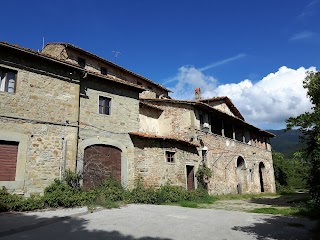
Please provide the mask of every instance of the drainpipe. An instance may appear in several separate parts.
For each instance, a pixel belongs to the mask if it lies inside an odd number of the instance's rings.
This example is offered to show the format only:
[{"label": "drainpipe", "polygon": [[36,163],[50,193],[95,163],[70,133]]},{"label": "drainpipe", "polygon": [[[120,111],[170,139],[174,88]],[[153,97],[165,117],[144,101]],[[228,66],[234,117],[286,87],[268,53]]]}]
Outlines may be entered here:
[{"label": "drainpipe", "polygon": [[64,143],[64,139],[62,136],[61,149],[61,154],[59,168],[59,177],[60,181],[62,178],[62,173],[63,161],[63,157],[64,153],[63,155]]}]

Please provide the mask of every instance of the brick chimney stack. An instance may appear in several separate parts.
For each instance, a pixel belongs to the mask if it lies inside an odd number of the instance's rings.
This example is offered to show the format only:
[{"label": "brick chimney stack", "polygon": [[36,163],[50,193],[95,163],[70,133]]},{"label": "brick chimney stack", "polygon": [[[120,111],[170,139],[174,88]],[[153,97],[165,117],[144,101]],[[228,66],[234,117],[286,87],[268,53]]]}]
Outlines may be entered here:
[{"label": "brick chimney stack", "polygon": [[195,100],[200,100],[201,98],[201,89],[200,88],[196,88],[195,91]]}]

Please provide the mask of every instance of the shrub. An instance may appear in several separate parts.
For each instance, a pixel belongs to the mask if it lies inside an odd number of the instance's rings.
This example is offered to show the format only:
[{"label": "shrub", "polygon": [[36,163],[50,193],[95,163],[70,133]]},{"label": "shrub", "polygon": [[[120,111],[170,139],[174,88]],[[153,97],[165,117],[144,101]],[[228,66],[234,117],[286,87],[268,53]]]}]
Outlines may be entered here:
[{"label": "shrub", "polygon": [[76,189],[66,183],[66,182],[55,179],[53,184],[52,184],[45,189],[44,196],[44,201],[47,206],[56,208],[57,207],[70,207],[81,206],[85,205],[89,202],[91,202],[94,200],[95,196],[92,191],[88,194],[80,189]]},{"label": "shrub", "polygon": [[120,182],[117,181],[111,177],[109,177],[102,182],[100,186],[97,190],[102,194],[104,195],[105,199],[112,201],[119,201],[123,200],[125,190],[124,192],[124,190]]},{"label": "shrub", "polygon": [[208,189],[208,185],[207,187],[210,178],[212,177],[212,170],[205,165],[205,163],[201,164],[203,165],[200,165],[197,171],[196,176],[197,179],[199,184],[199,187],[204,189],[206,190]]},{"label": "shrub", "polygon": [[169,203],[181,201],[185,200],[189,200],[187,199],[190,198],[191,195],[189,196],[190,193],[185,189],[179,186],[164,185],[158,190],[159,194],[159,203]]},{"label": "shrub", "polygon": [[37,209],[41,209],[45,207],[45,205],[42,197],[38,196],[33,196],[33,195],[29,198],[25,198],[21,196],[13,194],[10,194],[4,187],[0,192],[0,210],[1,212],[8,211],[31,211]]}]

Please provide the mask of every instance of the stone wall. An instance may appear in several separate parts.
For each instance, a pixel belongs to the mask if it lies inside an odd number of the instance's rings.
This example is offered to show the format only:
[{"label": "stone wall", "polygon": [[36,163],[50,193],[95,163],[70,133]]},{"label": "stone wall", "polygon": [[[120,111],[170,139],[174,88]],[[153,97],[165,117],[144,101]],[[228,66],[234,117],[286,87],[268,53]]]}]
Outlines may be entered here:
[{"label": "stone wall", "polygon": [[[206,161],[208,167],[212,169],[213,173],[213,176],[210,180],[209,189],[211,194],[219,194],[238,193],[239,189],[236,187],[240,184],[242,193],[260,193],[261,191],[259,171],[259,165],[262,161],[265,167],[265,171],[263,175],[264,191],[267,192],[275,192],[275,184],[273,164],[271,151],[251,146],[241,142],[216,135],[212,134],[207,134],[200,131],[196,134],[202,139],[203,143],[207,150]],[[243,158],[245,163],[245,169],[242,169],[243,181],[237,172],[237,163],[238,157]]]},{"label": "stone wall", "polygon": [[54,45],[47,45],[42,51],[42,52],[53,56],[71,63],[74,64],[78,64],[78,56],[86,60],[86,65],[85,69],[100,74],[101,72],[101,66],[107,69],[107,76],[111,77],[114,76],[132,83],[138,84],[144,86],[145,88],[155,92],[159,96],[161,95],[168,96],[168,92],[161,88],[157,87],[157,85],[144,79],[134,75],[128,72],[114,66],[106,62],[95,58],[89,55],[75,49],[71,47],[66,47],[63,45],[52,44]]},{"label": "stone wall", "polygon": [[[140,176],[143,180],[143,184],[148,187],[159,187],[162,185],[169,184],[186,187],[186,165],[190,165],[195,167],[195,173],[197,169],[200,161],[200,157],[195,146],[190,146],[172,141],[166,141],[159,139],[152,139],[133,137],[132,138],[135,148],[134,147],[135,159],[134,165],[135,173],[135,180]],[[172,163],[166,162],[165,153],[166,150],[175,151],[174,162]]]},{"label": "stone wall", "polygon": [[64,171],[64,165],[68,168],[75,169],[75,161],[76,157],[78,105],[79,97],[79,85],[70,81],[65,80],[69,74],[68,69],[38,58],[7,50],[1,50],[0,66],[17,71],[15,93],[0,92],[0,140],[19,142],[16,176],[15,181],[6,181],[0,182],[0,186],[5,186],[11,191],[28,196],[31,193],[43,193],[44,188],[47,186]]},{"label": "stone wall", "polygon": [[[124,87],[120,87],[112,83],[103,82],[93,78],[89,79],[86,79],[81,82],[81,89],[83,89],[83,96],[80,100],[80,115],[79,152],[82,153],[87,146],[97,144],[102,144],[114,146],[118,148],[122,151],[121,176],[123,187],[132,187],[134,175],[134,165],[133,167],[134,157],[133,144],[129,136],[128,132],[137,132],[139,129],[139,92],[128,89]],[[99,96],[103,96],[111,99],[111,104],[110,115],[100,114],[99,111]],[[82,171],[82,157],[80,153],[79,158],[78,171]]]}]

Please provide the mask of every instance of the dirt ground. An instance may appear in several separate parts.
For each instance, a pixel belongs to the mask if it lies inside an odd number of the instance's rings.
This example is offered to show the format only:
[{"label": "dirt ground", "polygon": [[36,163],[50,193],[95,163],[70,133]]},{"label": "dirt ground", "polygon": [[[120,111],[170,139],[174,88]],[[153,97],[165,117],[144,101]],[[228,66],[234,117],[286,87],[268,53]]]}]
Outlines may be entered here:
[{"label": "dirt ground", "polygon": [[273,207],[277,208],[288,207],[300,206],[304,204],[304,203],[309,197],[307,193],[296,193],[294,194],[285,195],[279,196],[267,196],[258,198],[250,199],[223,200],[220,200],[212,204],[203,205],[202,207],[213,209],[227,210],[236,211],[249,211],[258,208],[266,208]]}]

